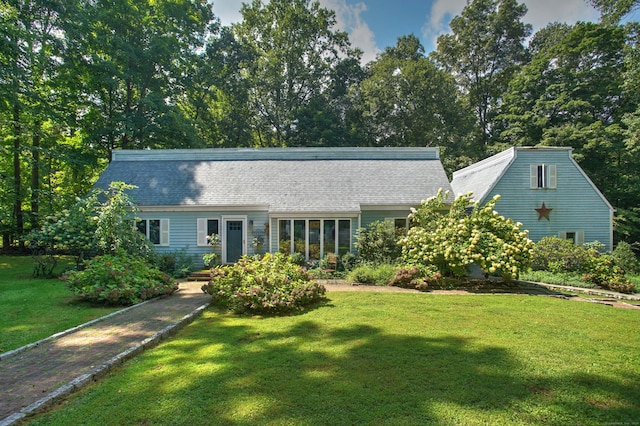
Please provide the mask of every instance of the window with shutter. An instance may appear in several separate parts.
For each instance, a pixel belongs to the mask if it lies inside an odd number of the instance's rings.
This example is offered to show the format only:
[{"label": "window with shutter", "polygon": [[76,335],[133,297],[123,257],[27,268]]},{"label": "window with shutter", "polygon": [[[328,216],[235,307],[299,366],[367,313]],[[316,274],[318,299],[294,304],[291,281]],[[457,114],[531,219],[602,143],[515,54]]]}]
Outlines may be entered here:
[{"label": "window with shutter", "polygon": [[213,234],[219,235],[219,219],[203,218],[197,218],[197,246],[207,246],[208,242],[207,237]]},{"label": "window with shutter", "polygon": [[556,165],[532,164],[530,167],[530,189],[555,189],[557,184],[557,180]]},{"label": "window with shutter", "polygon": [[145,236],[152,244],[162,246],[169,246],[169,219],[142,219],[136,223],[137,230],[145,235]]}]

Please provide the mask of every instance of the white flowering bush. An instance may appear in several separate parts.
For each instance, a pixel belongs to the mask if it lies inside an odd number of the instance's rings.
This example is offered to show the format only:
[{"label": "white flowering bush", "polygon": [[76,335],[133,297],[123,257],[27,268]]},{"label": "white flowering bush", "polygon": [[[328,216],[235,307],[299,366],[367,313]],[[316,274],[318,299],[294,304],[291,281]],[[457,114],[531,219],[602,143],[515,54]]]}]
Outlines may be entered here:
[{"label": "white flowering bush", "polygon": [[434,265],[444,275],[462,277],[467,274],[469,266],[474,263],[487,273],[501,276],[506,280],[517,278],[520,272],[529,267],[533,246],[533,242],[527,238],[528,232],[521,230],[522,225],[500,215],[495,210],[495,204],[501,198],[497,195],[483,206],[471,200],[471,193],[457,197],[450,207],[445,203],[449,193],[440,190],[437,195],[423,202],[418,209],[413,209],[410,219],[414,225],[400,242],[403,258],[408,264],[423,265]]}]

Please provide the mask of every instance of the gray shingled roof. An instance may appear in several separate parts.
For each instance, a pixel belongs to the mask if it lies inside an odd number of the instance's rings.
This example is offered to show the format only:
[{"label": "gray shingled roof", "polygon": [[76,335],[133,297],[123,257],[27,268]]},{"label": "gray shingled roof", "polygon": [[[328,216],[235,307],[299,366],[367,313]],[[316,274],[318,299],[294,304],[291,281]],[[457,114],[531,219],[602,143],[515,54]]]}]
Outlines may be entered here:
[{"label": "gray shingled roof", "polygon": [[451,186],[455,196],[472,192],[473,194],[473,199],[483,203],[486,196],[500,179],[514,159],[516,154],[515,148],[511,148],[500,153],[473,164],[463,169],[454,172]]},{"label": "gray shingled roof", "polygon": [[140,206],[180,206],[237,207],[262,206],[273,213],[348,212],[360,212],[361,206],[388,205],[412,206],[436,194],[439,188],[450,189],[447,177],[439,160],[438,152],[435,148],[385,149],[342,149],[198,150],[144,151],[117,151],[114,159],[98,180],[95,186],[106,187],[111,181],[121,181],[138,186],[131,194]]}]

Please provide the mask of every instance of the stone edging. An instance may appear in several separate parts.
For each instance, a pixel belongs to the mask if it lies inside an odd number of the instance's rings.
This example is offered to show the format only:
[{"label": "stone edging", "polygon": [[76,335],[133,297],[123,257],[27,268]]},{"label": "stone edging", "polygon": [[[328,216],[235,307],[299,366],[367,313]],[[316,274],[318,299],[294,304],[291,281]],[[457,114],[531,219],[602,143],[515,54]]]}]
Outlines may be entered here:
[{"label": "stone edging", "polygon": [[132,309],[143,305],[152,301],[154,299],[150,299],[141,303],[124,308],[93,320],[54,334],[46,338],[40,340],[6,352],[0,353],[0,362],[6,359],[38,346],[44,343],[48,342],[75,332],[90,326],[102,321],[124,313]]},{"label": "stone edging", "polygon": [[540,286],[553,290],[562,290],[566,291],[583,293],[598,296],[626,300],[640,301],[640,296],[632,294],[627,294],[604,290],[598,289],[578,287],[550,284],[530,281],[518,280],[521,283]]},{"label": "stone edging", "polygon": [[[28,416],[33,415],[50,407],[61,400],[92,382],[104,376],[113,368],[122,364],[129,359],[141,352],[157,345],[160,341],[176,332],[191,322],[205,310],[210,304],[209,302],[200,306],[190,313],[186,315],[179,320],[125,351],[115,356],[101,365],[78,377],[44,397],[10,416],[5,418],[0,421],[0,426],[10,426],[16,424]],[[138,304],[82,325],[71,330],[85,327],[91,324],[127,310],[131,308],[140,306],[142,304]]]}]

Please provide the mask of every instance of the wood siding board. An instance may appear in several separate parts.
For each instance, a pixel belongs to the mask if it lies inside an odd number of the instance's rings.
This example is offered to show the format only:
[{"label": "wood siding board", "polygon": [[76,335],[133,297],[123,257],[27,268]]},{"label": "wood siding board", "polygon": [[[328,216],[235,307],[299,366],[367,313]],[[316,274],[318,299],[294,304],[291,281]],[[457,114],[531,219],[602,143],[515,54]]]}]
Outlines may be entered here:
[{"label": "wood siding board", "polygon": [[[612,243],[610,228],[611,207],[571,158],[569,150],[537,150],[527,151],[518,151],[518,156],[499,182],[494,186],[484,199],[489,199],[499,193],[502,199],[495,206],[501,215],[512,218],[523,223],[523,229],[529,230],[529,238],[537,242],[545,236],[556,235],[560,232],[584,231],[584,241],[600,241],[610,251]],[[557,189],[530,189],[531,164],[556,164]],[[538,220],[538,213],[533,209],[541,207],[542,202],[553,210],[550,214],[550,222],[544,219]]]}]

